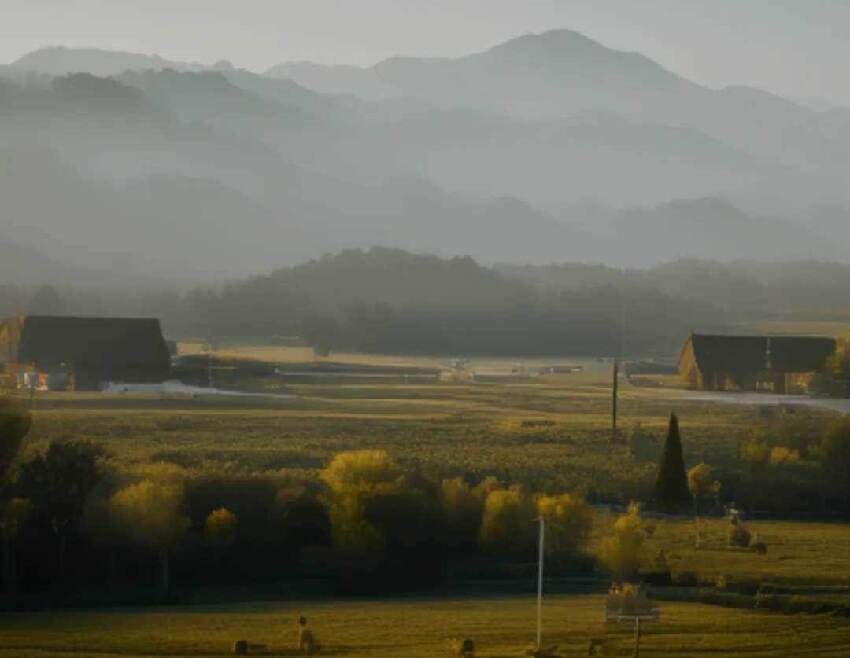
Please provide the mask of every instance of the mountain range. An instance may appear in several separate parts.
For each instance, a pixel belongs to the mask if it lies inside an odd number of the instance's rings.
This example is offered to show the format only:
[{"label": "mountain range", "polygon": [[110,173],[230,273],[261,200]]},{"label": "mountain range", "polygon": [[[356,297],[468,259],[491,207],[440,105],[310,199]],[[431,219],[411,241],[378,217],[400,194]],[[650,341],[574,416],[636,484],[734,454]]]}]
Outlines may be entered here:
[{"label": "mountain range", "polygon": [[481,53],[450,59],[392,58],[367,68],[287,62],[258,75],[223,62],[207,65],[111,51],[45,48],[0,68],[0,239],[36,251],[49,260],[86,268],[152,270],[174,277],[226,278],[262,272],[347,247],[390,246],[448,255],[467,254],[489,263],[600,262],[620,266],[645,266],[681,257],[772,260],[802,258],[849,260],[850,109],[818,112],[754,88],[711,89],[693,83],[637,53],[617,52],[575,32],[561,30],[519,37]]}]

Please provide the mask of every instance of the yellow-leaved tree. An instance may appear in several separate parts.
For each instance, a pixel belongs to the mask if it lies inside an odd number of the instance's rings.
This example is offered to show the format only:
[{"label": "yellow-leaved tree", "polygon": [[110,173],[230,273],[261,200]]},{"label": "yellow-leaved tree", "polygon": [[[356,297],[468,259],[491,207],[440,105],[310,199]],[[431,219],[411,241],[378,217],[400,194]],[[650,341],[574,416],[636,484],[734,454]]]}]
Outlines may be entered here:
[{"label": "yellow-leaved tree", "polygon": [[110,516],[120,531],[134,541],[158,551],[160,562],[160,584],[163,596],[167,598],[170,585],[169,565],[171,553],[190,525],[190,521],[182,511],[184,492],[182,482],[171,480],[158,481],[147,479],[128,486],[116,492],[110,500]]},{"label": "yellow-leaved tree", "polygon": [[621,516],[615,521],[610,536],[606,538],[601,547],[600,558],[603,564],[608,568],[615,580],[620,582],[632,580],[636,577],[643,561],[643,547],[646,535],[646,531],[640,513],[640,506],[634,503],[629,506],[627,513]]},{"label": "yellow-leaved tree", "polygon": [[384,548],[384,534],[367,519],[367,504],[377,497],[401,493],[404,488],[403,473],[392,457],[384,450],[363,450],[338,453],[320,475],[331,491],[330,517],[334,542],[339,549],[357,553],[377,552]]},{"label": "yellow-leaved tree", "polygon": [[559,559],[572,557],[581,552],[586,545],[593,526],[593,512],[582,496],[575,494],[561,494],[550,496],[542,496],[537,499],[537,508],[539,515],[546,520],[546,535],[545,548],[547,556]]}]

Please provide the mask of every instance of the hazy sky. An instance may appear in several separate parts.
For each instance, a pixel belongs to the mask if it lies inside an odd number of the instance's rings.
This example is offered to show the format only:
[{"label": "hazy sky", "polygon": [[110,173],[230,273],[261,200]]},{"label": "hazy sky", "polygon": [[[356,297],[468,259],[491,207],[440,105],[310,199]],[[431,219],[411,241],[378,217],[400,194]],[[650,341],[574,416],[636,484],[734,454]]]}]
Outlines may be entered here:
[{"label": "hazy sky", "polygon": [[641,51],[674,71],[707,85],[752,84],[803,100],[850,104],[850,76],[845,75],[850,57],[850,0],[238,0],[0,0],[0,61],[7,62],[43,45],[90,46],[159,54],[167,58],[208,62],[225,57],[240,67],[261,70],[284,60],[308,59],[325,63],[369,64],[394,54],[431,55],[457,55],[479,50],[519,34],[557,28],[576,29],[614,48]]}]

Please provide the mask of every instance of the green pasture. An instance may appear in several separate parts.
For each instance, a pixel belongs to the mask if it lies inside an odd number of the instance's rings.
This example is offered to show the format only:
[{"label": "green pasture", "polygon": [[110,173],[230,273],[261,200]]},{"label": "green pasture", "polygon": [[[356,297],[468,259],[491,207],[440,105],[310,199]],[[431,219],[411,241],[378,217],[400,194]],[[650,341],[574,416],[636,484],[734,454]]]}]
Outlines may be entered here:
[{"label": "green pasture", "polygon": [[[0,655],[21,658],[73,656],[229,656],[234,640],[243,639],[266,646],[261,655],[295,656],[295,618],[306,615],[323,648],[320,655],[380,658],[432,658],[449,655],[452,637],[471,637],[476,641],[479,657],[519,658],[534,637],[535,611],[532,596],[463,597],[456,596],[383,600],[310,601],[141,610],[67,611],[0,615]],[[775,657],[786,656],[846,656],[850,651],[850,620],[822,616],[790,616],[693,604],[661,603],[662,622],[646,625],[641,645],[643,656],[710,657],[725,656]],[[546,598],[544,620],[545,644],[558,644],[561,656],[585,656],[590,638],[604,639],[607,655],[631,655],[632,628],[604,624],[602,595],[556,596]]]}]

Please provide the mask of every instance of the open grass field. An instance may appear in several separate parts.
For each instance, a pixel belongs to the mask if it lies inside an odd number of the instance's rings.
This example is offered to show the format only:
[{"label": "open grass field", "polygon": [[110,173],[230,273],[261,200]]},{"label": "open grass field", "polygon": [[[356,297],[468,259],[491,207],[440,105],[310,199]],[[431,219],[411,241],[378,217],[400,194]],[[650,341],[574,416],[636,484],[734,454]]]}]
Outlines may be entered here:
[{"label": "open grass field", "polygon": [[[0,657],[39,658],[74,656],[229,656],[234,640],[245,639],[268,646],[263,655],[298,655],[294,648],[296,617],[306,614],[323,647],[321,655],[361,658],[437,658],[450,655],[449,644],[452,637],[471,637],[476,641],[479,657],[519,658],[534,638],[535,611],[533,598],[524,596],[498,596],[486,598],[466,597],[252,604],[207,607],[11,614],[0,617]],[[661,603],[662,621],[645,626],[640,655],[688,657],[746,656],[753,657],[816,656],[845,656],[850,654],[850,620],[821,616],[790,616],[693,604]],[[555,596],[545,599],[544,644],[558,644],[561,656],[586,656],[590,638],[605,638],[607,655],[632,655],[632,628],[603,624],[604,597],[595,595]]]}]

